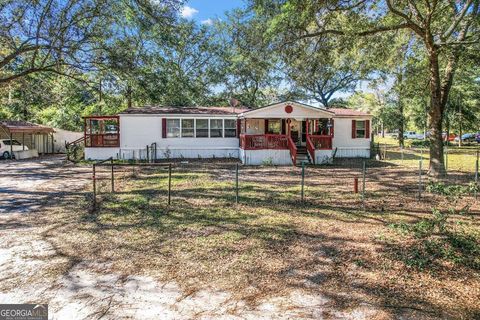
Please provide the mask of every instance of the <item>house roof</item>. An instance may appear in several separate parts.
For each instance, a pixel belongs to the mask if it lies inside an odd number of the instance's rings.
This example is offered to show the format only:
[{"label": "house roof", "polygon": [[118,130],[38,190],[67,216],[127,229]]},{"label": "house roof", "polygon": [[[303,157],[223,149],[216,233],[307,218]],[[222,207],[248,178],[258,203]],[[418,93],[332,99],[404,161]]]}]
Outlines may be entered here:
[{"label": "house roof", "polygon": [[4,130],[8,130],[11,133],[50,133],[54,132],[54,129],[50,127],[29,122],[20,120],[0,120],[0,125]]},{"label": "house roof", "polygon": [[340,108],[329,108],[331,109],[327,109],[332,112],[337,116],[371,116],[371,114],[361,111],[352,109]]},{"label": "house roof", "polygon": [[187,114],[221,115],[235,115],[250,110],[245,108],[237,108],[233,109],[232,107],[199,107],[182,107],[160,106],[146,106],[142,107],[135,107],[129,108],[118,114],[183,114]]}]

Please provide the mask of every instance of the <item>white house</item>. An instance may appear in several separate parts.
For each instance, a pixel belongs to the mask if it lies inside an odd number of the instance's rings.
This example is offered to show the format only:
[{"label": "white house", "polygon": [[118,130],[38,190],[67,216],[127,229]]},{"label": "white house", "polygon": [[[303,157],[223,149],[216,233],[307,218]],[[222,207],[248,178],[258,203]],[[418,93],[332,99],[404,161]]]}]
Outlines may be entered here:
[{"label": "white house", "polygon": [[372,116],[366,113],[349,109],[328,109],[316,107],[292,101],[287,101],[255,109],[234,109],[230,107],[185,107],[181,108],[152,106],[140,108],[131,108],[115,116],[94,116],[85,118],[85,159],[106,159],[110,157],[124,159],[143,159],[156,156],[157,159],[174,158],[238,158],[245,164],[258,165],[266,162],[278,165],[289,165],[304,161],[320,164],[334,157],[370,157],[371,132],[370,128]]}]

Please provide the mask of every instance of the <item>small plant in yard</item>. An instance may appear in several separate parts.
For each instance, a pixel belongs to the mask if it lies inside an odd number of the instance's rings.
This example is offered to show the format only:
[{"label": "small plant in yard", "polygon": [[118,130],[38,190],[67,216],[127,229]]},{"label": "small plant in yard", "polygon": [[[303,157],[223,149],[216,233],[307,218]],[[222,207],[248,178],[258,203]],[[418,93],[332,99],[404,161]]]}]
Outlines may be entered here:
[{"label": "small plant in yard", "polygon": [[429,181],[426,187],[426,191],[431,193],[443,195],[449,197],[457,197],[469,195],[479,191],[479,187],[473,182],[466,186],[453,184],[449,185],[442,182]]},{"label": "small plant in yard", "polygon": [[265,166],[273,166],[273,159],[270,157],[267,158],[262,161],[262,165]]},{"label": "small plant in yard", "polygon": [[477,270],[480,270],[480,246],[478,234],[468,233],[461,229],[457,229],[448,225],[448,218],[454,210],[450,210],[443,212],[437,209],[433,209],[431,218],[421,220],[413,224],[401,223],[395,224],[391,224],[390,227],[396,230],[403,236],[412,237],[411,245],[404,247],[396,247],[394,250],[394,256],[405,263],[408,266],[423,270],[427,268],[434,269],[435,265],[440,265],[446,262],[459,265]]}]

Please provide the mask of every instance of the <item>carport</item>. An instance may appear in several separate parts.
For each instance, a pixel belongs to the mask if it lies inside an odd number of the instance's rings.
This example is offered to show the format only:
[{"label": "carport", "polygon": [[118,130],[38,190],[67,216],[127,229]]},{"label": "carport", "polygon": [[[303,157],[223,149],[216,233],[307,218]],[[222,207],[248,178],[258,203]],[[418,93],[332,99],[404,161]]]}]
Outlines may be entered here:
[{"label": "carport", "polygon": [[54,139],[53,137],[54,129],[50,127],[20,120],[0,120],[0,138],[10,140],[10,158],[13,159],[13,140],[21,141],[23,146],[27,145],[28,148],[32,150],[36,150],[40,153],[46,154],[47,153],[54,153]]}]

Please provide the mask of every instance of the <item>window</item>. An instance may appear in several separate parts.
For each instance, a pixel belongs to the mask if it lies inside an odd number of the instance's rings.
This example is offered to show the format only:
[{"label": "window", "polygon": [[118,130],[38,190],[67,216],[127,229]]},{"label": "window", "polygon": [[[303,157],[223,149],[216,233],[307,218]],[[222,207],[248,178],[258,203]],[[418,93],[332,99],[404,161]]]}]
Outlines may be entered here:
[{"label": "window", "polygon": [[366,123],[365,121],[361,121],[357,120],[355,125],[356,131],[356,138],[365,138],[366,136]]},{"label": "window", "polygon": [[197,138],[208,137],[208,119],[196,119],[196,136]]},{"label": "window", "polygon": [[210,137],[221,137],[224,135],[222,134],[223,128],[223,119],[210,119]]},{"label": "window", "polygon": [[194,120],[192,119],[182,119],[182,132],[181,136],[184,137],[194,137]]},{"label": "window", "polygon": [[224,135],[226,138],[229,137],[236,137],[237,133],[235,132],[237,131],[236,126],[236,120],[232,119],[225,119],[224,122],[224,128],[225,126],[224,133],[225,131]]},{"label": "window", "polygon": [[268,131],[266,131],[270,134],[280,134],[281,132],[281,120],[269,120],[268,123]]},{"label": "window", "polygon": [[[12,145],[21,145],[21,143],[16,140],[12,140]],[[6,145],[10,145],[10,140],[5,140],[2,142]]]},{"label": "window", "polygon": [[167,119],[167,138],[176,138],[180,137],[180,119]]}]

